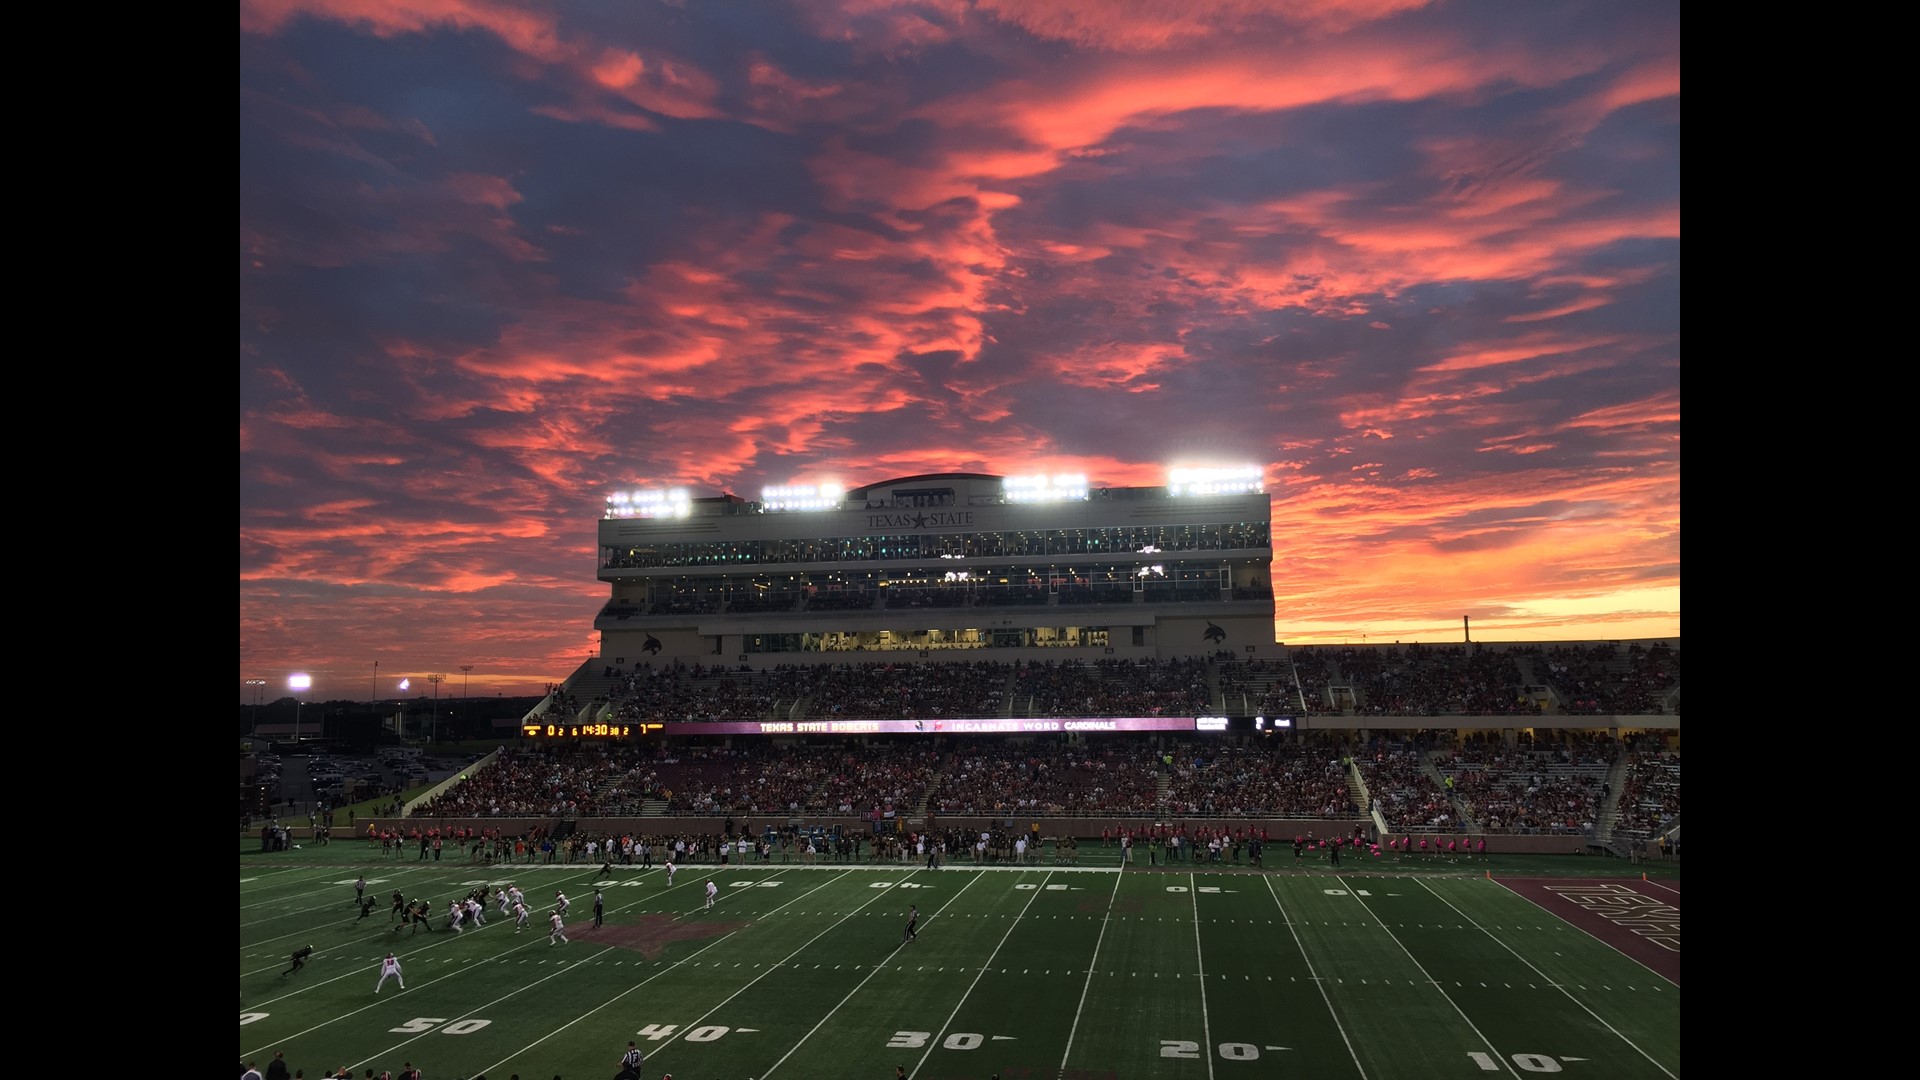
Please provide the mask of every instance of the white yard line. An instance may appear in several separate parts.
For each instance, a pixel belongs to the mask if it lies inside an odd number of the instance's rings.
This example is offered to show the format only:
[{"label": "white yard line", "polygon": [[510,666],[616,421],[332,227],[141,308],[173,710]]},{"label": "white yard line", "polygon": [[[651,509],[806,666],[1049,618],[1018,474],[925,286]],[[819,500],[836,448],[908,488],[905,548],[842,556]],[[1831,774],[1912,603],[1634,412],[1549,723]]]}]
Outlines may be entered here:
[{"label": "white yard line", "polygon": [[1047,878],[1051,876],[1050,871],[1034,890],[1018,916],[1012,921],[986,962],[980,969],[964,994],[928,1045],[921,1058],[909,1075],[909,1080],[917,1076],[935,1046],[939,1045],[960,1010],[998,953],[1033,903],[1044,890]]},{"label": "white yard line", "polygon": [[1649,884],[1673,893],[1676,895],[1681,895],[1681,891],[1649,878],[1642,879],[1644,884]]},{"label": "white yard line", "polygon": [[1650,973],[1678,989],[1679,985],[1643,962],[1619,949],[1615,944],[1600,937],[1587,928],[1562,917],[1556,912],[1540,904],[1532,898],[1513,889],[1497,879],[1493,880],[1538,910],[1546,912],[1550,916],[1576,928],[1620,955],[1638,963]]},{"label": "white yard line", "polygon": [[[1518,1074],[1510,1062],[1478,1028],[1466,1013],[1420,963],[1414,955],[1377,914],[1349,888],[1346,888],[1347,895],[1361,906],[1383,931],[1399,946],[1422,975],[1443,997],[1487,1048],[1491,1055],[1502,1063],[1508,1072],[1518,1080]],[[1334,879],[1345,888],[1347,883],[1337,874]]]},{"label": "white yard line", "polygon": [[[314,983],[309,983],[298,990],[259,1002],[250,1003],[241,1009],[242,1012],[257,1010],[261,1006],[273,1003],[346,978],[365,975],[365,970],[358,970]],[[465,931],[459,934],[440,934],[441,940],[432,943],[410,952],[405,956],[399,957],[403,962],[412,957],[428,950],[459,939],[465,936]],[[296,1038],[319,1028],[324,1027],[372,1007],[370,1005],[321,1023],[286,1039]],[[612,910],[616,912],[626,910],[665,895],[665,893],[658,893],[651,897],[644,897],[636,900],[633,904],[628,904]],[[494,962],[522,948],[530,947],[534,942],[530,940],[526,945],[516,947],[494,957],[483,958],[478,962],[483,963]],[[430,985],[458,973],[467,968],[460,968],[449,972],[437,979],[430,980],[421,986]],[[504,927],[507,923],[503,921],[476,928],[475,933],[485,932],[492,926]],[[270,1047],[262,1047],[246,1053],[250,1054],[263,1052]],[[684,885],[673,888],[683,888],[689,886]],[[539,935],[536,929],[536,940]]]},{"label": "white yard line", "polygon": [[[590,1016],[616,1003],[653,980],[676,969],[678,963],[664,967],[659,971],[610,999],[580,1015],[503,1059],[479,1071],[476,1076],[501,1069],[506,1063],[531,1050]],[[833,878],[768,911],[764,917],[769,916],[840,880],[844,873],[839,877]],[[694,957],[730,938],[734,933],[729,933],[690,953],[683,961]]]},{"label": "white yard line", "polygon": [[[237,924],[236,929],[243,929],[276,921],[286,918],[315,911],[338,907],[338,899],[317,904],[285,910],[277,914]],[[279,900],[240,905],[239,910],[245,911],[249,908],[273,905],[282,905],[297,901],[302,898],[284,898]],[[336,885],[328,888],[342,888]]]},{"label": "white yard line", "polygon": [[[350,917],[339,920],[332,920],[317,927],[307,927],[294,931],[245,943],[242,948],[251,948],[292,937],[310,937],[315,929],[323,929],[341,922],[353,923],[361,920],[356,914]],[[324,955],[340,948],[352,947],[353,943],[349,942],[319,950],[316,955]],[[255,971],[242,973],[242,977],[248,977],[273,969],[263,968]],[[259,922],[242,924],[242,926],[257,925],[261,922],[269,922],[282,916],[276,916]],[[387,909],[388,918],[384,923],[390,927],[392,923],[390,903]],[[413,891],[418,891],[421,885],[434,883],[415,882]],[[388,878],[381,881],[383,886],[394,879]],[[320,905],[320,908],[336,906],[332,904]],[[319,908],[306,908],[299,911],[311,911]],[[294,914],[299,912],[290,912],[286,914]],[[379,911],[377,903],[375,911]],[[435,887],[442,887],[436,884]]]},{"label": "white yard line", "polygon": [[[777,1061],[761,1074],[762,1079],[769,1076],[807,1041],[849,1000],[875,975],[885,968],[886,963],[894,958],[906,946],[904,941],[879,963],[804,1036]],[[982,879],[976,875],[927,919],[929,926],[949,906],[959,898],[974,883]]]},{"label": "white yard line", "polygon": [[1205,1055],[1207,1063],[1209,1080],[1214,1076],[1212,1042],[1210,1032],[1210,1020],[1206,998],[1205,987],[1204,956],[1201,944],[1198,903],[1198,891],[1196,874],[1189,872],[1189,895],[1193,904],[1196,953],[1199,964],[1199,977],[1201,1001],[1203,1009],[1203,1032],[1205,1039],[1204,1045],[1208,1051]]},{"label": "white yard line", "polygon": [[[313,888],[321,886],[330,886],[331,873],[325,868],[292,868],[308,872],[300,878],[262,884],[256,878],[252,888],[241,889],[243,895],[249,893],[258,894],[268,890],[294,888]],[[306,898],[299,896],[286,896],[240,904],[239,910],[296,902]],[[357,876],[362,871],[357,866],[338,867],[334,871],[344,870]],[[332,888],[352,889],[350,884],[344,887],[336,886]],[[293,872],[289,870],[275,873]]]},{"label": "white yard line", "polygon": [[1420,885],[1452,909],[1469,924],[1480,930],[1541,977],[1547,984],[1558,987],[1564,995],[1616,1036],[1653,1064],[1672,1080],[1678,1080],[1675,1075],[1651,1055],[1595,1012],[1562,984],[1557,983],[1499,937],[1475,921],[1445,897],[1421,880]]},{"label": "white yard line", "polygon": [[1117,895],[1118,888],[1123,876],[1116,873],[1113,893],[1110,896],[1107,913],[1103,915],[1102,922],[1088,970],[1081,997],[1077,1006],[1073,1022],[1061,1061],[1060,1071],[1064,1074],[1086,999],[1094,973],[1097,968],[1097,959],[1106,928],[1111,919],[1113,905]]},{"label": "white yard line", "polygon": [[[507,1000],[552,979],[575,969],[612,950],[616,946],[607,946],[599,951],[532,982],[519,987],[477,1008],[465,1011],[459,1016],[451,1018],[451,1022],[457,1022],[473,1016],[480,1011]],[[355,1063],[351,1067],[356,1068],[393,1053],[435,1032],[440,1025],[436,1026]]]},{"label": "white yard line", "polygon": [[[689,1031],[695,1030],[706,1020],[710,1018],[729,1002],[762,979],[780,969],[794,957],[827,933],[845,922],[849,917],[885,896],[890,895],[887,891],[880,891],[875,896],[815,935],[805,943],[788,954],[779,961],[769,966],[768,969],[738,989],[719,1004],[685,1027]],[[668,1037],[660,1043],[658,1049],[663,1052],[679,1035],[675,1034]],[[958,898],[959,892],[946,903]],[[962,886],[961,894],[966,890],[966,886]],[[974,882],[969,880],[968,887]]]},{"label": "white yard line", "polygon": [[[377,1003],[370,1003],[359,1008],[314,1025],[290,1036],[286,1036],[275,1041],[276,1045],[290,1041],[368,1010],[377,1007]],[[472,968],[463,966],[448,971],[437,978],[430,979],[423,983],[416,983],[416,987],[423,988],[472,970]],[[482,963],[495,962],[506,956],[523,948],[530,947],[532,942],[511,949],[497,957],[489,958],[480,962]],[[263,1047],[244,1052],[241,1056],[245,1058],[265,1052],[269,1047]],[[561,970],[570,970],[572,966],[587,962],[602,953],[597,953],[592,956],[587,957]],[[363,970],[355,973],[357,976],[367,977],[368,973]],[[407,993],[411,991],[408,987],[392,993]],[[350,976],[340,976],[328,981],[335,981],[339,978],[344,978]],[[612,947],[612,945],[600,951],[603,953]],[[551,974],[545,978],[552,978]],[[545,981],[544,978],[538,981]]]},{"label": "white yard line", "polygon": [[1288,928],[1305,963],[1310,977],[1318,989],[1334,1023],[1348,1049],[1362,1080],[1366,1080],[1367,1075],[1348,1034],[1334,1009],[1324,981],[1319,978],[1292,922],[1272,885],[1272,877],[1266,877],[1267,887]]},{"label": "white yard line", "polygon": [[[246,948],[250,948],[291,937],[311,937],[315,928],[309,927],[299,930],[247,943]],[[346,949],[364,946],[367,943],[360,941],[350,941],[334,945],[324,949],[316,950],[315,957],[323,956],[341,949]],[[241,973],[241,978],[247,978],[274,970],[277,965]],[[333,921],[322,925],[318,929],[324,929],[339,922],[355,923],[360,921],[358,914],[346,919]],[[387,928],[392,928],[391,908],[389,904],[388,911],[388,918],[381,924]],[[628,880],[637,880],[652,871],[644,871],[640,874],[631,876]],[[496,906],[490,898],[486,907],[491,911],[497,912]],[[441,908],[434,916],[444,918],[445,912]],[[498,884],[505,884],[509,883],[505,878]],[[456,940],[461,935],[456,935],[452,940]],[[510,919],[510,916],[504,916],[503,919]],[[409,937],[414,935],[409,933]]]},{"label": "white yard line", "polygon": [[[260,925],[293,915],[337,906],[337,900],[288,911],[262,919],[239,924],[240,928]],[[472,879],[471,871],[478,868],[449,868],[449,882]],[[397,875],[378,879],[378,886],[373,882],[369,883],[369,892],[392,891],[385,887],[396,879]],[[351,891],[351,883],[344,886],[334,885],[331,880],[316,877],[315,884],[323,885],[330,889],[345,891]],[[251,907],[257,907],[289,902],[299,898],[288,898],[276,901],[263,901],[242,906],[242,910]],[[503,883],[512,880],[513,876],[503,875],[489,880]],[[561,869],[557,866],[549,868],[534,868],[533,872]],[[358,875],[358,868],[348,866],[347,871]],[[457,878],[452,876],[453,870],[461,870],[462,876]],[[415,882],[413,887],[417,888],[421,885],[434,880],[430,878],[425,882]],[[420,873],[419,868],[399,872],[402,873]],[[633,877],[642,875],[630,875],[629,880]],[[649,871],[641,871],[643,875]]]},{"label": "white yard line", "polygon": [[[309,865],[304,864],[300,865],[278,870],[262,871],[254,876],[255,881],[256,879],[313,868]],[[248,868],[242,866],[243,871]]]},{"label": "white yard line", "polygon": [[[288,938],[306,937],[310,939],[316,929],[323,931],[339,922],[353,922],[359,920],[357,916],[350,919],[338,920],[324,924],[317,928],[311,927],[250,943],[242,948],[252,948]],[[317,950],[309,959],[310,961],[341,949],[351,948],[365,944],[357,941],[339,943],[324,949]],[[275,970],[276,965],[241,972],[241,978],[248,978]],[[383,929],[391,927],[391,918],[382,924]]]}]

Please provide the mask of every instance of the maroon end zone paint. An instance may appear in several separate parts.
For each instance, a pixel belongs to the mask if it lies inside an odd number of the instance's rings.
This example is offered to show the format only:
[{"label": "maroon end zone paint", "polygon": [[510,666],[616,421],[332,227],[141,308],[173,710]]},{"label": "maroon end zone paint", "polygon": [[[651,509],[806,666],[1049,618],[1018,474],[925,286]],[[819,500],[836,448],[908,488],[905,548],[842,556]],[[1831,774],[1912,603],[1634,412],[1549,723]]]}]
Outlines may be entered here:
[{"label": "maroon end zone paint", "polygon": [[1677,884],[1656,884],[1638,879],[1522,878],[1493,879],[1551,913],[1615,948],[1676,985],[1680,984],[1680,896]]}]

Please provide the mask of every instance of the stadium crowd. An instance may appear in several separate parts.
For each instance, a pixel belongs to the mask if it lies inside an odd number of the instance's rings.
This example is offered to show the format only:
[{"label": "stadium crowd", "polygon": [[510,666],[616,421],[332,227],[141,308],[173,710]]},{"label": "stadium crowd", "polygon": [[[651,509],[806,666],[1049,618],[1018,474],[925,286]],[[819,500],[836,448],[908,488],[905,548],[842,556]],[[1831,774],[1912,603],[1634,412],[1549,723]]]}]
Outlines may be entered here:
[{"label": "stadium crowd", "polygon": [[[1617,649],[1610,645],[1547,651],[1531,646],[1500,648],[1413,645],[1388,648],[1295,647],[1285,659],[1251,661],[1219,656],[1161,660],[1119,659],[944,663],[870,662],[752,668],[639,662],[630,669],[607,666],[604,693],[593,696],[594,720],[605,703],[618,722],[798,719],[911,719],[945,717],[1177,716],[1228,713],[1270,716],[1529,716],[1551,711],[1584,714],[1656,715],[1678,706],[1678,654],[1663,647]],[[558,687],[548,715],[585,719],[582,700]]]},{"label": "stadium crowd", "polygon": [[1435,751],[1434,766],[1453,782],[1453,791],[1482,830],[1497,832],[1572,834],[1593,832],[1605,796],[1611,793],[1605,779],[1619,748],[1611,738],[1578,732],[1550,732],[1538,741],[1525,734],[1513,747],[1475,734],[1450,751]]},{"label": "stadium crowd", "polygon": [[951,750],[945,756],[940,779],[928,802],[929,809],[941,815],[1002,815],[1006,814],[1077,815],[1153,813],[1157,806],[1160,753],[1145,743],[1134,747],[1079,745],[1037,741]]},{"label": "stadium crowd", "polygon": [[1188,815],[1259,816],[1314,818],[1352,817],[1357,809],[1340,751],[1331,744],[1315,741],[1246,746],[1189,744],[1176,753],[1165,806],[1168,813]]},{"label": "stadium crowd", "polygon": [[1619,808],[1618,828],[1632,835],[1643,836],[1659,831],[1681,813],[1680,753],[1676,750],[1667,750],[1660,739],[1645,739],[1632,746],[1628,752]]}]

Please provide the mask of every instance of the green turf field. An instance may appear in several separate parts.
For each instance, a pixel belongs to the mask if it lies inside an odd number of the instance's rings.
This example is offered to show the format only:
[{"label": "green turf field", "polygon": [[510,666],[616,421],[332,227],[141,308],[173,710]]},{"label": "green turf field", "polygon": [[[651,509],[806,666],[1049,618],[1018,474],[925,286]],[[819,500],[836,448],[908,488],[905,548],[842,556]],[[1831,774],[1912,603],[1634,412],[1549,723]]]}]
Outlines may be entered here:
[{"label": "green turf field", "polygon": [[[1049,1078],[1463,1077],[1554,1073],[1593,1078],[1679,1076],[1679,986],[1648,966],[1474,867],[1366,865],[1347,873],[1293,870],[1290,848],[1274,873],[1198,868],[1060,868],[682,867],[670,889],[660,869],[619,868],[605,889],[606,926],[591,927],[594,866],[496,866],[380,859],[353,845],[263,855],[243,847],[240,879],[241,1060],[265,1064],[276,1049],[313,1079],[347,1064],[357,1076],[416,1064],[428,1078],[611,1078],[630,1038],[646,1053],[646,1079],[892,1078],[896,1064],[921,1080]],[[521,933],[489,903],[486,925],[456,935],[445,929],[446,902],[475,883],[512,880],[524,890],[535,920]],[[433,932],[390,932],[387,901],[394,889],[432,902]],[[573,900],[565,945],[550,945],[544,916],[559,888]],[[390,949],[402,960],[406,990],[391,981],[376,995],[380,958]],[[361,921],[351,883],[363,872],[378,907]],[[901,944],[909,904],[920,908],[919,940]],[[288,976],[288,953],[311,943],[313,960]],[[713,910],[703,904],[707,877],[720,887]]]}]

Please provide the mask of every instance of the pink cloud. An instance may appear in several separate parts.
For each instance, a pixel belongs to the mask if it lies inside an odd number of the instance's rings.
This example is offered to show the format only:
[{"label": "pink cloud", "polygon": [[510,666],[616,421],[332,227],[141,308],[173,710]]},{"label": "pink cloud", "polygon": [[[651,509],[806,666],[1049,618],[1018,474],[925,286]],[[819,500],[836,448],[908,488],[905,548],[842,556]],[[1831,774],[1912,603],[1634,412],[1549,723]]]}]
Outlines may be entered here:
[{"label": "pink cloud", "polygon": [[1173,5],[1152,0],[1052,0],[1046,4],[1017,0],[979,0],[978,9],[1041,38],[1084,47],[1127,52],[1152,51],[1193,46],[1208,41],[1222,40],[1263,25],[1271,33],[1287,30],[1334,33],[1425,6],[1431,0],[1317,0],[1311,4],[1294,0],[1197,0]]},{"label": "pink cloud", "polygon": [[303,17],[340,22],[383,38],[444,28],[460,30],[478,29],[490,32],[520,52],[543,59],[558,59],[563,52],[552,18],[511,5],[480,0],[243,0],[241,7],[241,31],[270,36],[285,31],[290,24]]}]

